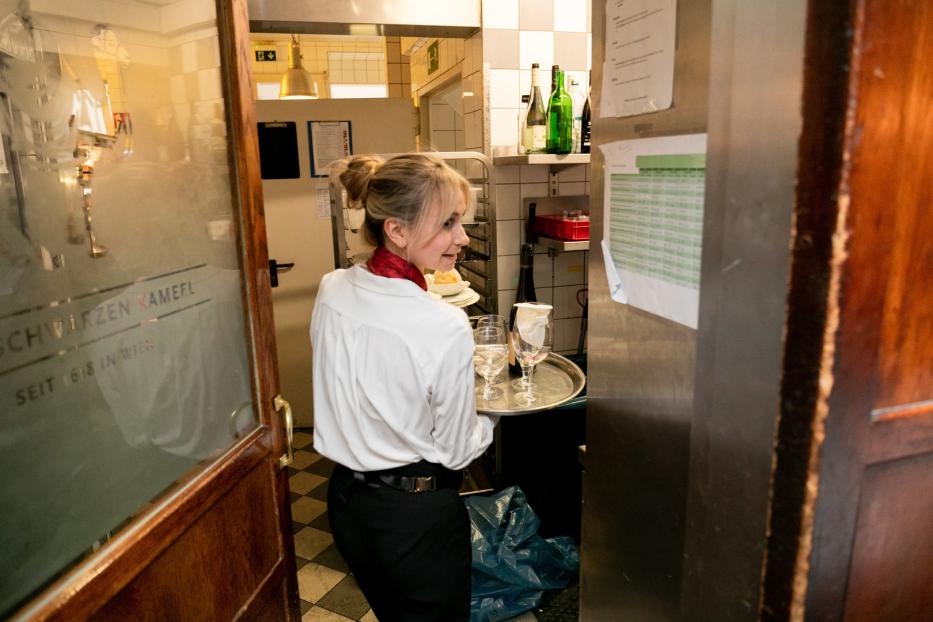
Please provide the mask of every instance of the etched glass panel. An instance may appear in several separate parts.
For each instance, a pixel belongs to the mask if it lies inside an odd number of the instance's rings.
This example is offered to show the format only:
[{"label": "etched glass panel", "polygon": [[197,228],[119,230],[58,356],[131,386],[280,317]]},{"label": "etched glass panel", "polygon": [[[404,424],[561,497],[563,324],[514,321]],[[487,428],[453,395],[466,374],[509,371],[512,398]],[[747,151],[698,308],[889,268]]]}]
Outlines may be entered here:
[{"label": "etched glass panel", "polygon": [[0,21],[0,473],[0,617],[5,617],[48,583],[114,535],[169,488],[221,454],[255,425],[236,229],[237,212],[231,185],[214,0],[90,2],[39,0],[2,4]]}]

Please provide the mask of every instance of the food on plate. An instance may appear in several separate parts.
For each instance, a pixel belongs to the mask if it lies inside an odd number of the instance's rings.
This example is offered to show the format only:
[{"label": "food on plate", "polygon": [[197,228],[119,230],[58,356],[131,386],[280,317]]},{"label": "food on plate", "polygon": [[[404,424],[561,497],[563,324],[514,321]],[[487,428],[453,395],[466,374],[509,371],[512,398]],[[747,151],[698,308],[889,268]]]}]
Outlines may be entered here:
[{"label": "food on plate", "polygon": [[434,272],[434,283],[438,285],[447,284],[451,284],[459,282],[462,280],[459,273],[455,270],[448,272]]}]

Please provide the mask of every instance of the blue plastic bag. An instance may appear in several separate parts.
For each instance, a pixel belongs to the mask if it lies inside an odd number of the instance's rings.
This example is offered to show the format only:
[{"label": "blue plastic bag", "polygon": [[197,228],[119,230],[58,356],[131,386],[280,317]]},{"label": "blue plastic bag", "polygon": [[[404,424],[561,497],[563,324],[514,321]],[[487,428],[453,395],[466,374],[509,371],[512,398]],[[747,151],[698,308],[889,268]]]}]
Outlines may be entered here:
[{"label": "blue plastic bag", "polygon": [[567,586],[577,573],[579,566],[579,553],[572,539],[566,536],[544,539],[536,535],[540,522],[520,488],[513,486],[489,497],[474,496],[464,499],[471,520],[472,569],[471,622],[495,622],[515,616],[538,605],[545,589],[559,589]]}]

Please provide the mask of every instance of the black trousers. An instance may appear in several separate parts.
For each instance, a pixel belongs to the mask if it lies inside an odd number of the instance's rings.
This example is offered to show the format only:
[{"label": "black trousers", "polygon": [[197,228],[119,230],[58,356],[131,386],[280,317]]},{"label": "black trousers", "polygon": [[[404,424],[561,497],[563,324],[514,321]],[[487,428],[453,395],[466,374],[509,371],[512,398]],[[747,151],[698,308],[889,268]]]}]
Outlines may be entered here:
[{"label": "black trousers", "polygon": [[[328,492],[328,515],[335,542],[380,622],[451,622],[468,621],[470,612],[470,581],[471,549],[468,513],[456,489],[451,487],[429,492],[412,493],[358,481],[350,470],[337,464],[331,476]],[[392,471],[400,475],[436,475],[432,470],[443,467],[421,463]]]}]

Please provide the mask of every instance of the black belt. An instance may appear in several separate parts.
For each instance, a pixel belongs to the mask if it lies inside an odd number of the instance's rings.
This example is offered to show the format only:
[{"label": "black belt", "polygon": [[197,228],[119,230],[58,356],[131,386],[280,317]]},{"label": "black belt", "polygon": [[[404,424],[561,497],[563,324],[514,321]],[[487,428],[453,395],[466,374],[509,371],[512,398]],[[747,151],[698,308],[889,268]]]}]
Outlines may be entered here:
[{"label": "black belt", "polygon": [[430,492],[445,488],[459,489],[462,484],[462,472],[448,469],[440,465],[424,461],[414,464],[387,470],[362,472],[349,470],[355,480],[374,486],[382,486],[405,492],[413,493]]}]

